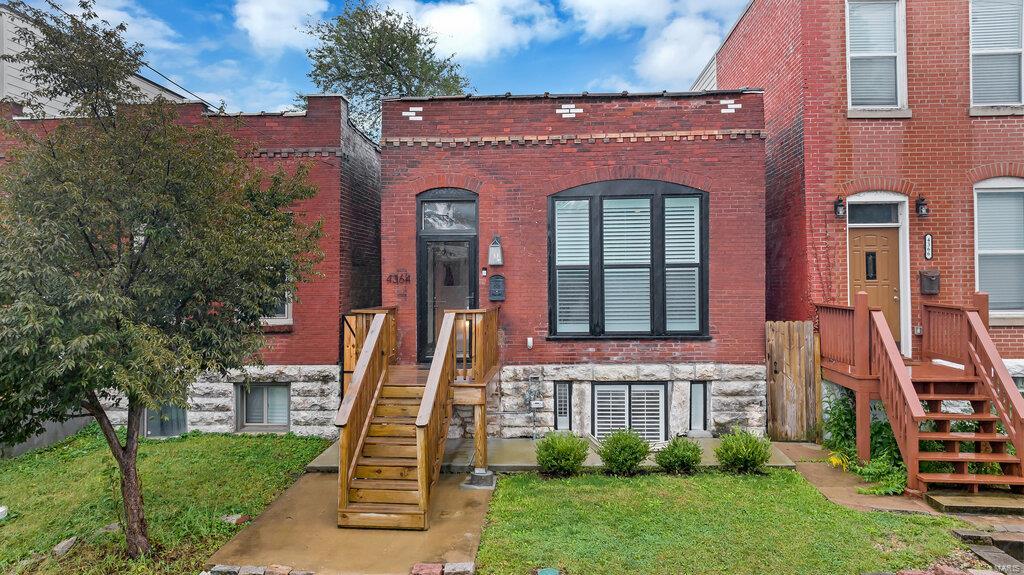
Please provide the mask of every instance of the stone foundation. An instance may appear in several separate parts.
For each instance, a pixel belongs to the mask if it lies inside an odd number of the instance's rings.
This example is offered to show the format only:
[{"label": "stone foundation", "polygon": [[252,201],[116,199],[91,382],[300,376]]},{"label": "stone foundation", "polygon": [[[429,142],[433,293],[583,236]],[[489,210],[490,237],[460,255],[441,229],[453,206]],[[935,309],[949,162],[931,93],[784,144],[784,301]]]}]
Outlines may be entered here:
[{"label": "stone foundation", "polygon": [[[505,438],[539,437],[555,429],[554,382],[569,382],[571,386],[571,414],[572,430],[583,433],[591,433],[591,391],[593,382],[634,382],[667,383],[667,397],[669,416],[669,436],[687,434],[690,428],[689,394],[691,381],[709,382],[708,431],[716,435],[729,432],[734,426],[761,435],[765,434],[767,412],[765,367],[761,365],[702,364],[636,364],[628,365],[594,364],[505,366],[501,371],[499,380],[488,389],[488,435]],[[448,436],[457,437],[472,435],[473,426],[472,411],[465,408],[457,408]],[[530,403],[535,400],[543,401],[543,408],[533,409]]]},{"label": "stone foundation", "polygon": [[[187,414],[187,430],[192,431],[215,432],[236,432],[239,426],[236,410],[236,394],[237,386],[246,382],[288,384],[290,391],[290,416],[289,431],[299,435],[321,436],[327,438],[337,438],[337,430],[333,422],[339,405],[340,385],[340,371],[337,365],[301,366],[273,365],[260,368],[254,367],[229,373],[226,377],[215,375],[205,375],[200,377],[190,390]],[[108,414],[115,425],[124,425],[128,408],[124,402],[111,402],[107,407]]]}]

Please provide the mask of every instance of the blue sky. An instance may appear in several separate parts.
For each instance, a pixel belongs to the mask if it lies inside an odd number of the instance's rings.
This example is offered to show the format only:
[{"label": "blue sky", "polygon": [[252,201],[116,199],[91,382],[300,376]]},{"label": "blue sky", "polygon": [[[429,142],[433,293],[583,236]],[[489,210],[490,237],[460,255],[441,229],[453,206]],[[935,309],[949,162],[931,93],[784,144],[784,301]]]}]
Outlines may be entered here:
[{"label": "blue sky", "polygon": [[[687,89],[748,1],[739,0],[379,0],[408,13],[437,34],[440,52],[455,54],[478,93],[515,93]],[[331,17],[340,11],[341,2],[333,0],[97,0],[98,12],[109,21],[126,23],[129,37],[146,45],[149,64],[214,104],[223,100],[231,111],[275,111],[292,106],[295,94],[317,91],[306,76],[310,66],[304,53],[312,40],[302,30],[305,23]]]}]

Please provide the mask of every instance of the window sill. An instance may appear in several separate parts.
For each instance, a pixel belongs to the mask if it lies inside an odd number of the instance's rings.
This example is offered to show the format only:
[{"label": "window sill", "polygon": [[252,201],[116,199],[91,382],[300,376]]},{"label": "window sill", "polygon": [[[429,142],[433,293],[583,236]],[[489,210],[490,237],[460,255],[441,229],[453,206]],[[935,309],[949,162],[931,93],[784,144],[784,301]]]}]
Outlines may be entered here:
[{"label": "window sill", "polygon": [[237,430],[238,434],[256,435],[261,434],[285,434],[289,432],[288,427],[276,426],[246,426],[248,427],[243,427]]},{"label": "window sill", "polygon": [[995,327],[1017,327],[1024,326],[1024,312],[1015,312],[1011,313],[990,313],[989,321],[989,325]]},{"label": "window sill", "polygon": [[847,115],[848,119],[907,119],[912,118],[912,111],[908,108],[902,108],[890,109],[882,108],[878,109],[862,108],[848,108]]},{"label": "window sill", "polygon": [[974,117],[1007,116],[1015,116],[1024,115],[1024,105],[982,105],[980,106],[971,106],[969,109],[969,116]]},{"label": "window sill", "polygon": [[659,340],[678,341],[711,341],[713,338],[709,335],[624,335],[620,334],[608,335],[584,335],[549,335],[544,338],[548,341],[584,341],[607,340],[615,341],[632,340],[650,340],[655,341]]},{"label": "window sill", "polygon": [[262,329],[263,334],[278,334],[293,333],[293,324],[288,324],[263,324]]}]

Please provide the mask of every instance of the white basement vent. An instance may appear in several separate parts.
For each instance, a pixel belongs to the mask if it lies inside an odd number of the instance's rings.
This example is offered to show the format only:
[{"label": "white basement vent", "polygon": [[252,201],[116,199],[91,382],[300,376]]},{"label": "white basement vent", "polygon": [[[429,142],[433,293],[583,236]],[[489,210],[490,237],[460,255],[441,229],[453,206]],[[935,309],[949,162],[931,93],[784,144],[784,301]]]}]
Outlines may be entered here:
[{"label": "white basement vent", "polygon": [[556,113],[560,115],[563,118],[575,118],[579,114],[583,113],[583,109],[576,107],[575,104],[570,103],[568,104],[563,104],[558,108],[556,109]]},{"label": "white basement vent", "polygon": [[730,100],[720,100],[720,105],[722,105],[721,113],[735,113],[736,110],[742,108],[742,104],[737,103],[733,100],[729,99]]},{"label": "white basement vent", "polygon": [[602,439],[612,432],[621,429],[632,429],[649,442],[660,442],[665,440],[665,416],[666,400],[664,384],[595,384],[593,389],[594,401],[593,405],[594,437]]},{"label": "white basement vent", "polygon": [[423,107],[409,107],[408,111],[402,112],[403,116],[408,118],[411,121],[420,121],[424,118],[419,114],[423,111]]}]

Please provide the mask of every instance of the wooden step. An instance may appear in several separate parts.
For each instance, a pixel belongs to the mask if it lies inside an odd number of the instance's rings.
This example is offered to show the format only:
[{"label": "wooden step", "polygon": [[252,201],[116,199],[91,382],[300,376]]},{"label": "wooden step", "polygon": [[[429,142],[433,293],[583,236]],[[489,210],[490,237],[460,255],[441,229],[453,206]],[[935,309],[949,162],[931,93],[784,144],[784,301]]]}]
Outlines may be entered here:
[{"label": "wooden step", "polygon": [[414,416],[418,415],[420,407],[418,403],[414,405],[405,404],[395,405],[382,404],[378,403],[375,407],[374,411],[374,415],[383,417],[396,416]]},{"label": "wooden step", "polygon": [[422,402],[422,397],[379,397],[377,401],[377,405],[412,405],[419,406]]},{"label": "wooden step", "polygon": [[[417,448],[414,442],[412,445],[403,444],[373,443],[365,443],[362,451],[362,455],[368,457],[401,457],[416,458]],[[386,437],[386,439],[397,439],[393,437]],[[410,437],[405,439],[415,439]],[[368,437],[367,439],[373,439]]]},{"label": "wooden step", "polygon": [[924,461],[965,462],[985,462],[1008,463],[1020,463],[1020,460],[1016,456],[1005,453],[947,452],[919,452],[919,460]]},{"label": "wooden step", "polygon": [[919,432],[919,440],[947,441],[986,442],[1007,442],[1011,440],[1007,435],[992,433],[966,432]]},{"label": "wooden step", "polygon": [[375,503],[398,504],[417,504],[420,498],[419,491],[396,490],[390,489],[375,489],[353,488],[349,490],[349,501],[356,503]]},{"label": "wooden step", "polygon": [[[418,476],[418,472],[415,459],[401,458],[361,458],[355,469],[355,477],[369,479],[415,480]],[[386,464],[384,463],[401,461],[401,464]]]},{"label": "wooden step", "polygon": [[999,475],[977,474],[958,474],[936,473],[918,473],[917,476],[920,481],[927,483],[954,484],[975,484],[998,485],[1024,485],[1024,477],[1016,476]]},{"label": "wooden step", "polygon": [[941,401],[989,401],[992,399],[987,395],[983,394],[937,393],[933,394],[919,393],[918,396],[921,401],[930,401],[934,400]]},{"label": "wooden step", "polygon": [[929,420],[952,421],[999,421],[999,416],[982,413],[965,414],[955,413],[931,412],[925,412],[925,419]]},{"label": "wooden step", "polygon": [[389,529],[411,529],[422,530],[426,528],[426,516],[417,505],[366,503],[351,503],[346,507],[338,512],[338,527],[376,528]]},{"label": "wooden step", "polygon": [[422,398],[424,391],[424,387],[414,386],[404,386],[384,385],[381,391],[381,397],[388,398]]},{"label": "wooden step", "polygon": [[416,426],[413,424],[377,423],[375,420],[369,427],[368,436],[375,437],[416,437]]},{"label": "wooden step", "polygon": [[354,488],[365,489],[391,490],[412,491],[418,490],[418,480],[399,480],[377,479],[357,479],[351,481],[350,487]]}]

